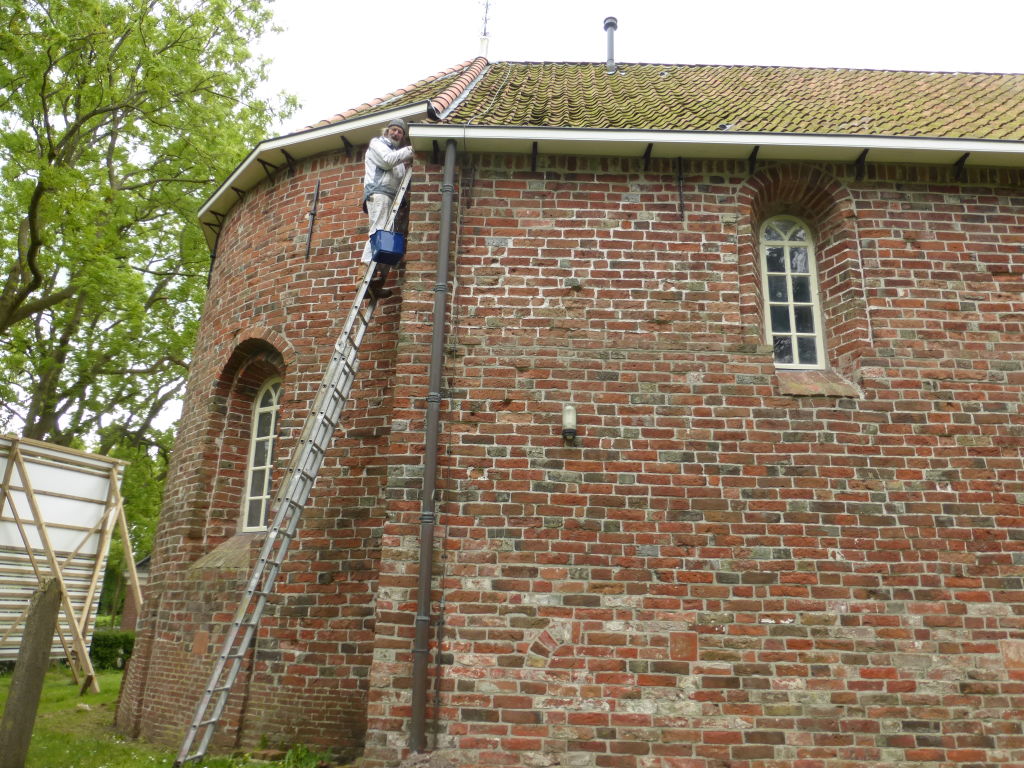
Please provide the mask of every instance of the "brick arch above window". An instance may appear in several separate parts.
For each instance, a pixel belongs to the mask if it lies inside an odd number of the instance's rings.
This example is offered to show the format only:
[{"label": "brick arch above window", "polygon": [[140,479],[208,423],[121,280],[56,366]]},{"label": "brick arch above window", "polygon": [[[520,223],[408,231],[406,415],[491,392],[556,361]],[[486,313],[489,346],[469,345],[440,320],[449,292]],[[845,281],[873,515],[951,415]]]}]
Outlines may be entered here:
[{"label": "brick arch above window", "polygon": [[296,359],[296,353],[288,339],[275,330],[264,326],[252,326],[239,331],[235,339],[236,347],[231,357],[235,358],[238,352],[247,353],[256,353],[260,351],[266,351],[280,359],[280,366],[283,370],[292,368]]},{"label": "brick arch above window", "polygon": [[824,170],[810,165],[791,163],[766,167],[748,179],[738,190],[737,197],[741,317],[749,342],[765,343],[765,280],[761,270],[759,237],[763,223],[774,216],[793,216],[808,224],[815,241],[822,318],[828,368],[848,375],[871,343],[871,332],[856,224],[856,214],[853,196],[845,184]]},{"label": "brick arch above window", "polygon": [[212,470],[205,490],[210,499],[204,532],[209,543],[215,545],[246,527],[240,511],[243,507],[251,448],[251,436],[256,401],[269,382],[283,382],[287,389],[286,360],[280,351],[263,336],[249,336],[240,341],[227,358],[211,394],[211,417],[206,433],[208,449],[206,463]]}]

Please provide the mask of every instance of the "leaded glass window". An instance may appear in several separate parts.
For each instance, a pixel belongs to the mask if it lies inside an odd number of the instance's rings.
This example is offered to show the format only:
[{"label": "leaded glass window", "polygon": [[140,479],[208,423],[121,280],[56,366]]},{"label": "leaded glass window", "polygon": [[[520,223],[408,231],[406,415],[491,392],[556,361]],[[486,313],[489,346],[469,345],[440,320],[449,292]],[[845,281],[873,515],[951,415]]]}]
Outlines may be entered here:
[{"label": "leaded glass window", "polygon": [[814,253],[814,242],[807,227],[800,220],[790,217],[774,217],[764,223],[761,233],[761,258],[766,308],[765,317],[768,337],[772,343],[776,366],[780,368],[802,369],[819,369],[825,367],[824,346]]},{"label": "leaded glass window", "polygon": [[260,389],[254,402],[244,501],[245,531],[266,529],[272,489],[271,482],[281,389],[281,381],[270,381]]}]

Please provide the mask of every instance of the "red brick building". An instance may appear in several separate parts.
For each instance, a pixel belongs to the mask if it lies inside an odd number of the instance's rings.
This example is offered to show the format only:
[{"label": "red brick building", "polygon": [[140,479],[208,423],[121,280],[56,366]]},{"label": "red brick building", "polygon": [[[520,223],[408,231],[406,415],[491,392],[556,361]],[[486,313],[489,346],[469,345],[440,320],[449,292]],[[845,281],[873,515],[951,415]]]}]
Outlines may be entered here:
[{"label": "red brick building", "polygon": [[[620,768],[1024,766],[1024,76],[737,67],[501,63],[478,59],[303,131],[260,144],[203,209],[216,256],[135,652],[123,689],[117,720],[124,733],[172,743],[181,738],[261,538],[269,469],[284,466],[356,286],[366,226],[359,208],[363,147],[393,115],[409,119],[416,157],[408,256],[362,347],[359,379],[216,742],[220,746],[306,742],[383,767],[407,755],[412,711],[425,706],[428,745],[464,765]],[[427,697],[418,704],[410,693],[433,310],[439,257],[449,259]],[[307,258],[308,215],[317,181],[322,191]],[[577,436],[562,439],[565,406],[576,408]],[[439,247],[445,211],[450,213],[450,249]],[[445,164],[455,179],[446,204]]]}]

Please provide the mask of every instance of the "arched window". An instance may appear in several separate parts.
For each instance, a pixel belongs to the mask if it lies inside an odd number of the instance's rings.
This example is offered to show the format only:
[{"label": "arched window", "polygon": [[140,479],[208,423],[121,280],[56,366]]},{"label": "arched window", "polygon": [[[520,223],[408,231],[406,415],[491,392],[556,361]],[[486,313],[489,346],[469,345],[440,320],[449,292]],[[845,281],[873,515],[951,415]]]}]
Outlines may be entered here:
[{"label": "arched window", "polygon": [[778,216],[769,219],[762,225],[760,241],[761,266],[765,281],[765,319],[767,335],[773,346],[775,363],[778,368],[793,369],[823,369],[826,364],[813,239],[807,226],[801,220],[787,216]]},{"label": "arched window", "polygon": [[270,380],[263,385],[258,392],[253,405],[249,452],[247,464],[245,491],[243,500],[244,530],[261,530],[266,528],[272,490],[272,474],[281,390],[281,380]]}]

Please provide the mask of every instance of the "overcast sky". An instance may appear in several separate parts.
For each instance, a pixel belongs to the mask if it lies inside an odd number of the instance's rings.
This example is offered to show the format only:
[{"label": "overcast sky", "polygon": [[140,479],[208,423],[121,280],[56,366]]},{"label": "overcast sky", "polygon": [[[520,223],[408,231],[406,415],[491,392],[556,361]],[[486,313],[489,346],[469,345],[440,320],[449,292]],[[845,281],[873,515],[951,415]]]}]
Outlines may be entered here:
[{"label": "overcast sky", "polygon": [[[490,60],[604,62],[607,43],[602,21],[609,15],[618,18],[614,55],[617,61],[683,64],[745,64],[957,71],[1024,72],[1024,45],[1021,41],[1024,0],[843,0],[705,0],[491,0],[488,27]],[[274,61],[266,94],[287,91],[298,96],[303,108],[278,129],[289,133],[479,55],[484,0],[279,0],[273,4],[277,24],[285,31],[267,36],[258,51]]]}]

